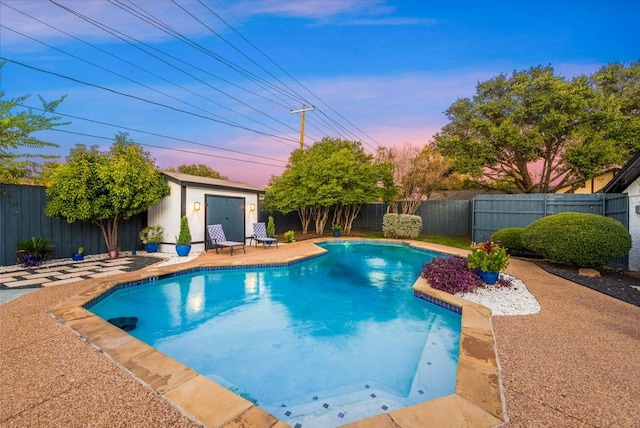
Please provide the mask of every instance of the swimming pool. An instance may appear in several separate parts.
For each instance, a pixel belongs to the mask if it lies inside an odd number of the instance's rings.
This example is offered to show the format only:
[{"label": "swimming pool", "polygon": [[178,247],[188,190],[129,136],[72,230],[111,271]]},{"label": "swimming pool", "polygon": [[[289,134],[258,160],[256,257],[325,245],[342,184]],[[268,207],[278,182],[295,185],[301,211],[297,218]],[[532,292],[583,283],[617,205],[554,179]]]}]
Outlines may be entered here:
[{"label": "swimming pool", "polygon": [[460,315],[413,297],[412,287],[425,261],[440,254],[413,249],[405,245],[384,245],[354,242],[330,242],[321,245],[329,251],[326,255],[287,266],[272,268],[217,269],[181,275],[118,291],[91,307],[91,311],[106,319],[117,316],[134,315],[140,317],[139,328],[130,333],[241,395],[293,426],[334,426],[453,393],[459,346]]}]

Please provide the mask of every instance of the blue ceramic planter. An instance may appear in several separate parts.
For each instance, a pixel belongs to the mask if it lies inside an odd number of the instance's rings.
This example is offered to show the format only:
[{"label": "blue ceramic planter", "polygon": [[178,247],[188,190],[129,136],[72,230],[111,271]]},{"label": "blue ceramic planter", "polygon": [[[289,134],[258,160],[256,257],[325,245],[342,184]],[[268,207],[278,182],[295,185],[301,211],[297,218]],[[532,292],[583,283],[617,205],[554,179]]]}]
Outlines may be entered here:
[{"label": "blue ceramic planter", "polygon": [[189,243],[188,245],[182,244],[177,244],[175,247],[176,251],[178,255],[179,256],[183,257],[188,255],[190,251],[191,247],[191,246]]},{"label": "blue ceramic planter", "polygon": [[148,253],[153,253],[158,251],[158,248],[159,244],[157,243],[149,243],[145,244],[145,249],[147,252]]},{"label": "blue ceramic planter", "polygon": [[485,284],[491,285],[495,284],[499,276],[499,272],[488,272],[478,269],[477,272],[478,275]]}]

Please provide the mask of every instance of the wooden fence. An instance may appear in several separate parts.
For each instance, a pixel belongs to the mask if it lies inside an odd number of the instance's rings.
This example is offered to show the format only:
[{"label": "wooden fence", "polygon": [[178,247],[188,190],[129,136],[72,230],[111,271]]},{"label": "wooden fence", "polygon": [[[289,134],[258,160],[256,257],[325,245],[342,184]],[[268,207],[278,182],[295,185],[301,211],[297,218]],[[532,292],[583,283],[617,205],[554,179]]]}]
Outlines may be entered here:
[{"label": "wooden fence", "polygon": [[[470,214],[471,201],[466,200],[454,201],[439,201],[426,201],[422,203],[416,215],[420,215],[423,220],[423,233],[429,234],[451,236],[470,236]],[[382,231],[383,216],[387,211],[387,205],[380,203],[371,203],[363,206],[358,216],[354,221],[353,230],[359,230]],[[267,222],[269,215],[273,216],[276,227],[276,233],[280,234],[288,230],[300,231],[302,227],[297,212],[285,214],[276,211],[271,213],[265,212],[260,212],[260,221]],[[329,230],[331,225],[329,221],[325,226],[325,230]],[[329,219],[333,218],[331,213]],[[311,224],[310,229],[315,225]]]},{"label": "wooden fence", "polygon": [[[619,221],[628,229],[628,197],[624,194],[526,194],[522,195],[480,195],[471,200],[440,200],[423,202],[417,213],[423,220],[423,233],[427,234],[451,236],[465,236],[474,241],[481,241],[488,238],[494,232],[506,227],[525,227],[535,220],[544,216],[567,211],[594,213],[611,217]],[[87,254],[106,253],[106,245],[100,230],[96,225],[79,222],[69,224],[65,220],[51,218],[45,215],[46,196],[44,187],[0,184],[0,264],[5,265],[16,264],[16,245],[19,240],[34,237],[49,238],[55,246],[54,257],[69,257],[79,246],[83,246]],[[142,249],[137,233],[146,226],[147,217],[146,212],[120,223],[118,234],[119,247],[123,250]],[[374,203],[363,206],[353,225],[356,230],[382,231],[382,218],[387,210],[386,204]],[[300,231],[301,225],[297,213],[260,212],[260,221],[267,222],[268,216],[273,215],[278,235],[290,229]],[[622,267],[628,266],[628,257],[616,259],[612,265]]]},{"label": "wooden fence", "polygon": [[[597,193],[595,194],[529,194],[507,195],[481,195],[474,197],[472,212],[472,240],[476,242],[488,239],[494,231],[509,227],[525,227],[537,219],[550,215],[565,212],[574,212],[589,213],[611,217],[617,220],[629,230],[628,196],[624,194],[609,194]],[[628,268],[628,256],[611,261],[610,266]]]},{"label": "wooden fence", "polygon": [[[44,214],[47,198],[44,186],[33,186],[0,184],[0,265],[12,265],[16,263],[16,246],[20,240],[34,237],[50,239],[55,247],[53,257],[58,258],[70,257],[80,246],[84,247],[85,254],[95,254],[104,253],[108,250],[101,231],[95,224],[80,222],[69,223],[65,220],[48,217]],[[119,223],[118,236],[118,246],[123,250],[142,249],[138,236],[139,231],[146,226],[148,213],[144,212]]]}]

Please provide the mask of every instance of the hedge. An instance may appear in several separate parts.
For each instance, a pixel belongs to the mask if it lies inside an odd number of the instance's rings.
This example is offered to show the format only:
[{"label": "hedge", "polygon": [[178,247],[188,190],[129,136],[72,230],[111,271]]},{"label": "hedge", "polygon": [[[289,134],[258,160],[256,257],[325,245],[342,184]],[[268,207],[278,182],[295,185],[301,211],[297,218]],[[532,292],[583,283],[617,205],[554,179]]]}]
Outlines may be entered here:
[{"label": "hedge", "polygon": [[616,220],[600,215],[570,212],[565,212],[544,217],[533,222],[522,232],[522,243],[525,248],[540,254],[547,259],[578,267],[602,267],[615,258],[626,255],[630,251],[632,243],[630,234],[622,224]]}]

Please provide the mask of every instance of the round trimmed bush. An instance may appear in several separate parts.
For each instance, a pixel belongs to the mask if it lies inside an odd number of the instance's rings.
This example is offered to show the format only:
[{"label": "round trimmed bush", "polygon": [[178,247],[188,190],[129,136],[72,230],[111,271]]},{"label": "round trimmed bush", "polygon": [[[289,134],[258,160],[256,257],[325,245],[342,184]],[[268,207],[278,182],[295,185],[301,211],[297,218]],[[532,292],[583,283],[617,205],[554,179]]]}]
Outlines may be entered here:
[{"label": "round trimmed bush", "polygon": [[501,246],[506,248],[510,255],[515,252],[519,252],[524,249],[521,238],[524,228],[513,227],[511,228],[505,228],[497,231],[493,233],[490,237],[491,241],[498,242],[502,245]]},{"label": "round trimmed bush", "polygon": [[573,212],[565,212],[544,217],[535,221],[525,228],[521,237],[522,243],[525,248],[540,254],[547,259],[578,267],[600,267],[605,265],[613,259],[626,255],[631,249],[631,236],[622,224],[614,219],[599,215]]}]

